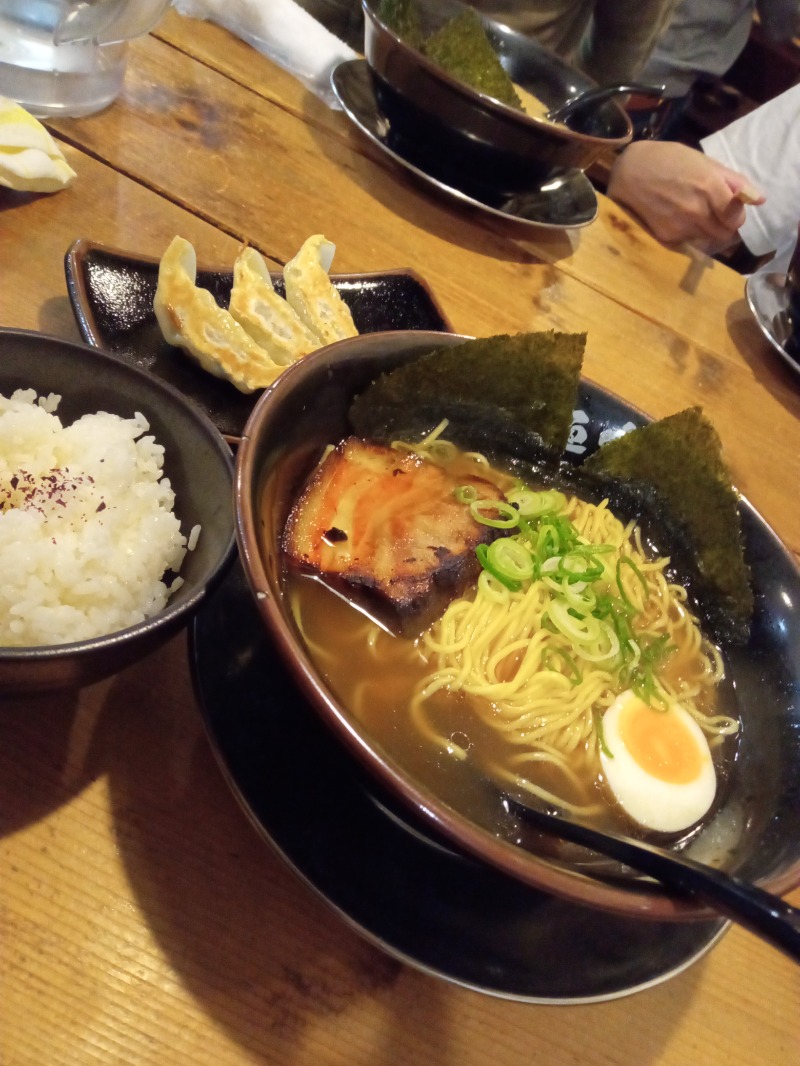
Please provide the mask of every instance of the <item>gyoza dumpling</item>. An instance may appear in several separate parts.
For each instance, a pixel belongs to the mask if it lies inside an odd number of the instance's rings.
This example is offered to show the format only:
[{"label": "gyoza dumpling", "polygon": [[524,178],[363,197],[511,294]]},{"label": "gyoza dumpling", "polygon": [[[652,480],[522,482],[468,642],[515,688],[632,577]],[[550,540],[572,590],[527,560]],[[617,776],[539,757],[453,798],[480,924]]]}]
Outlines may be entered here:
[{"label": "gyoza dumpling", "polygon": [[335,251],[335,245],[321,235],[315,235],[308,238],[293,259],[286,264],[283,271],[286,290],[286,299],[307,327],[319,337],[322,345],[358,335],[349,309],[330,280],[328,273]]},{"label": "gyoza dumpling", "polygon": [[234,264],[234,279],[228,310],[251,337],[279,364],[286,365],[321,346],[320,339],[312,333],[285,299],[275,292],[270,274],[264,259],[257,250],[247,247],[240,252]]},{"label": "gyoza dumpling", "polygon": [[242,392],[250,392],[270,385],[285,368],[273,360],[268,353],[255,342],[229,312],[219,306],[211,293],[196,286],[196,257],[194,247],[183,238],[175,236],[161,259],[154,308],[163,335],[169,344],[182,348],[211,374],[228,379]]}]

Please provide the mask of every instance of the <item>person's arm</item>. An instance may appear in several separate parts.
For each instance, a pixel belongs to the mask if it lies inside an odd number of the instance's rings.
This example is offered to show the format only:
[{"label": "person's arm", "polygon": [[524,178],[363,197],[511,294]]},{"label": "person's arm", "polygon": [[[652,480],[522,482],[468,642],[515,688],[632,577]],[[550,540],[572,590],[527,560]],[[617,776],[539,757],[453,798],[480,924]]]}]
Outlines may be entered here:
[{"label": "person's arm", "polygon": [[697,150],[676,142],[644,140],[632,143],[620,155],[612,168],[608,189],[608,196],[632,211],[663,243],[676,244],[686,241],[700,242],[712,252],[728,247],[735,239],[745,219],[745,203],[761,203],[765,199],[752,185],[747,176],[724,165]]}]

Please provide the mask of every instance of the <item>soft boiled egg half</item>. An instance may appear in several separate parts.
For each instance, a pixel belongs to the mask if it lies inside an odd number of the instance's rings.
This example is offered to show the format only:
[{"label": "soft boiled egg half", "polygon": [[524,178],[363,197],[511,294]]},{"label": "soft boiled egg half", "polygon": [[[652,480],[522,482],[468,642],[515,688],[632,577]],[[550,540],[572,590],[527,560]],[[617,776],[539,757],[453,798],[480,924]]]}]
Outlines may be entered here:
[{"label": "soft boiled egg half", "polygon": [[608,786],[622,809],[644,828],[662,832],[674,832],[688,828],[702,818],[712,805],[716,791],[716,775],[707,741],[698,724],[684,708],[676,704],[668,710],[653,709],[630,690],[620,695],[604,714],[602,720],[603,740],[600,757],[603,772]]}]

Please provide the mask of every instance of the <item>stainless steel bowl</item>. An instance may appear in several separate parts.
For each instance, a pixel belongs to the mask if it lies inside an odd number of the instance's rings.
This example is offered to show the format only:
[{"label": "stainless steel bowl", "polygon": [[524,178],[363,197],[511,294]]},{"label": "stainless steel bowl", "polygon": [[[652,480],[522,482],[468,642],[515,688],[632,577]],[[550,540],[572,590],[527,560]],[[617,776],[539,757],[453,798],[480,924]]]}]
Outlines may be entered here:
[{"label": "stainless steel bowl", "polygon": [[[448,74],[389,28],[378,15],[379,0],[363,0],[365,23],[365,55],[371,70],[378,105],[388,122],[399,152],[436,176],[461,188],[511,196],[539,186],[549,179],[572,169],[583,171],[603,153],[624,146],[632,137],[630,118],[616,100],[606,100],[594,108],[580,110],[567,124],[556,124],[529,115],[481,93]],[[487,18],[480,18],[488,38],[511,80],[538,98],[549,110],[597,84],[527,37]],[[417,0],[425,37],[468,8],[457,0]]]}]

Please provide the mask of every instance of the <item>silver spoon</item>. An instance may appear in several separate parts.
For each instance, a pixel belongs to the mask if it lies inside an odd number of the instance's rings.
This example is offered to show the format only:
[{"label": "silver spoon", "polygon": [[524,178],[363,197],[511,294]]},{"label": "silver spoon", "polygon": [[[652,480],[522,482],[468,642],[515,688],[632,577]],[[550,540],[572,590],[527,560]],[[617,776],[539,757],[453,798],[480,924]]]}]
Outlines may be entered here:
[{"label": "silver spoon", "polygon": [[668,888],[692,895],[706,902],[722,915],[738,923],[796,961],[800,963],[800,910],[758,887],[678,853],[616,833],[598,830],[572,820],[567,814],[546,811],[533,805],[534,801],[507,795],[507,801],[521,812],[536,828],[614,859],[659,881]]},{"label": "silver spoon", "polygon": [[635,94],[660,99],[664,96],[666,86],[632,82],[632,83],[598,87],[582,91],[549,111],[545,117],[551,121],[565,123],[567,119],[574,118],[576,114],[584,110],[593,110],[598,106],[614,96]]}]

